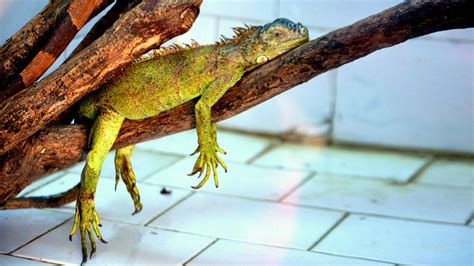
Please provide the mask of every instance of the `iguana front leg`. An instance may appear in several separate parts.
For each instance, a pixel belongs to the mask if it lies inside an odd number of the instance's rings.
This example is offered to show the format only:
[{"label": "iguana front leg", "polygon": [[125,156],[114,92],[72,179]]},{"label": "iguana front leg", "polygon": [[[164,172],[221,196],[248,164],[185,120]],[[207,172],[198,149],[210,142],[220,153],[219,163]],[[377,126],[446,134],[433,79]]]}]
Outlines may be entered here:
[{"label": "iguana front leg", "polygon": [[75,233],[78,226],[80,231],[83,260],[83,264],[87,259],[87,241],[86,234],[88,234],[91,246],[91,256],[96,250],[96,245],[92,231],[94,231],[99,240],[106,243],[103,239],[98,228],[100,225],[99,217],[95,209],[94,199],[100,171],[103,162],[107,154],[115,141],[124,118],[118,114],[112,111],[104,110],[96,117],[90,133],[90,143],[91,149],[87,155],[86,164],[81,175],[81,181],[79,195],[76,203],[74,223],[69,237],[70,241]]},{"label": "iguana front leg", "polygon": [[[226,153],[223,149],[218,146],[217,139],[217,128],[216,123],[211,123],[211,138],[213,139],[216,146],[216,150],[221,153],[223,154],[227,154]],[[191,154],[189,155],[191,156],[196,154],[200,151],[200,147],[199,144],[195,151]],[[224,167],[225,169],[225,165],[224,163]]]},{"label": "iguana front leg", "polygon": [[227,168],[224,162],[218,157],[217,152],[226,153],[217,145],[216,131],[216,127],[214,123],[211,123],[211,107],[223,96],[227,89],[234,85],[242,76],[243,72],[239,71],[233,74],[224,73],[209,86],[204,92],[201,98],[195,106],[196,125],[198,140],[198,146],[197,150],[200,154],[193,168],[191,175],[195,175],[198,171],[200,177],[205,170],[205,178],[196,186],[191,187],[195,189],[198,189],[204,185],[210,177],[211,169],[213,173],[215,186],[218,187],[218,175],[216,169],[219,163],[227,172]]},{"label": "iguana front leg", "polygon": [[118,149],[115,154],[115,169],[116,173],[115,182],[115,191],[118,184],[120,176],[121,177],[131,197],[134,202],[135,210],[132,215],[136,214],[141,211],[143,207],[140,201],[140,195],[138,189],[136,185],[136,179],[131,163],[131,155],[135,145],[131,145],[126,147]]}]

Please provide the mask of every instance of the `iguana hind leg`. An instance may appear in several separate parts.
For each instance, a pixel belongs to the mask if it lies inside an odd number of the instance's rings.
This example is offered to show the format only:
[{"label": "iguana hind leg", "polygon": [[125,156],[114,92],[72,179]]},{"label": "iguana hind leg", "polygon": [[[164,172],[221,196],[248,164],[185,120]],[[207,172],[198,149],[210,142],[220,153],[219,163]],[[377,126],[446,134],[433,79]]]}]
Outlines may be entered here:
[{"label": "iguana hind leg", "polygon": [[141,211],[143,207],[140,201],[140,196],[139,191],[136,185],[136,179],[131,163],[131,155],[135,145],[131,145],[123,148],[117,149],[115,156],[115,169],[116,173],[115,182],[115,190],[117,189],[117,185],[120,177],[121,177],[128,191],[134,202],[135,210],[132,214],[133,215]]},{"label": "iguana hind leg", "polygon": [[69,237],[71,240],[78,227],[80,232],[83,258],[83,263],[87,260],[87,256],[86,233],[91,243],[91,256],[96,250],[95,240],[92,232],[94,232],[99,240],[105,243],[98,228],[100,225],[99,217],[95,209],[94,199],[100,171],[103,162],[107,154],[115,141],[124,118],[115,112],[108,110],[103,110],[95,119],[90,134],[90,145],[91,149],[87,155],[86,164],[82,172],[80,189],[76,205],[74,223]]}]

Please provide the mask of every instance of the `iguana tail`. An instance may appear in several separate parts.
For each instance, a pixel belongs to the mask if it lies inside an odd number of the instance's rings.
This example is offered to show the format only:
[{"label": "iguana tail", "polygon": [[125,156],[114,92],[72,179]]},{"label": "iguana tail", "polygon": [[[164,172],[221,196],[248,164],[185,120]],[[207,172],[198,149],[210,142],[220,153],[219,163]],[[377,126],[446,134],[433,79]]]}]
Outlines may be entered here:
[{"label": "iguana tail", "polygon": [[52,195],[48,196],[29,197],[25,197],[15,198],[8,201],[0,205],[0,210],[12,209],[29,208],[52,208],[61,206],[76,200],[79,192],[80,184],[79,182],[77,185],[67,191]]}]

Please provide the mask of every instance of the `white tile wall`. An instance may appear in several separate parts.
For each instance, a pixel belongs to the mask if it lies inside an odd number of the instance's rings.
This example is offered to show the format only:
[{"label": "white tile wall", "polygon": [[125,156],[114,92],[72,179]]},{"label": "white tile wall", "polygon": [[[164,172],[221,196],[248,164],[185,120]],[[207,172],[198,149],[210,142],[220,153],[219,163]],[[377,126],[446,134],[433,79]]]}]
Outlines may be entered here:
[{"label": "white tile wall", "polygon": [[219,16],[220,17],[225,17],[238,18],[243,20],[246,19],[264,21],[269,21],[274,19],[278,14],[278,0],[257,0],[259,1],[251,0],[208,0],[204,1],[201,7],[201,11],[203,14]]},{"label": "white tile wall", "polygon": [[334,29],[349,25],[359,20],[389,8],[403,1],[398,0],[381,1],[373,0],[341,0],[335,1],[313,0],[280,0],[280,16],[301,21],[303,24],[312,26],[321,27],[329,29]]},{"label": "white tile wall", "polygon": [[458,44],[416,40],[411,40],[390,48],[381,50],[344,66],[338,70],[338,81],[336,114],[334,122],[334,140],[343,141],[376,144],[468,152],[474,152],[473,82],[474,56],[472,44]]}]

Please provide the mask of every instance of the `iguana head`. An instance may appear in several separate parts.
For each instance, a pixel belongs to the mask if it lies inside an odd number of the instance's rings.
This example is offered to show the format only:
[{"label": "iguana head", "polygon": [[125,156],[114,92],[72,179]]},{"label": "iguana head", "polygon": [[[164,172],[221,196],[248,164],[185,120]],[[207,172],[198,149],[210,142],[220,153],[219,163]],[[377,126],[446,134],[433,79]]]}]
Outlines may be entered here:
[{"label": "iguana head", "polygon": [[296,23],[284,18],[279,18],[272,22],[261,26],[254,27],[254,32],[241,41],[241,49],[245,58],[250,64],[257,65],[262,64],[296,47],[308,41],[309,37],[307,28],[300,23]]}]

